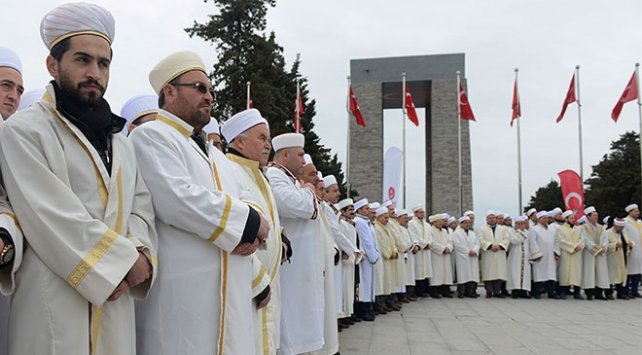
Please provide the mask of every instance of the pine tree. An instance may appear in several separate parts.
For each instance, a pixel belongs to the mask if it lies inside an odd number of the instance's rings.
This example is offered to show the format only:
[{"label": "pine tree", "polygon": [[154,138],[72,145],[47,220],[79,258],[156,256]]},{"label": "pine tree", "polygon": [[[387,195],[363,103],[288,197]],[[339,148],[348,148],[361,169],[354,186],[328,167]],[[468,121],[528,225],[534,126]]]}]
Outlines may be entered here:
[{"label": "pine tree", "polygon": [[299,80],[301,93],[304,105],[304,113],[301,120],[302,129],[305,136],[305,152],[310,154],[318,170],[325,175],[335,175],[343,193],[343,174],[336,154],[332,155],[330,149],[323,146],[314,131],[315,99],[310,99],[306,79],[299,70],[301,62],[298,56],[291,68],[287,71],[282,47],[277,44],[275,32],[265,33],[267,12],[269,7],[275,6],[276,0],[208,0],[216,7],[216,13],[209,16],[209,21],[205,23],[194,22],[193,27],[185,29],[191,37],[195,36],[212,43],[216,51],[211,54],[217,58],[210,76],[215,86],[216,96],[212,113],[219,121],[223,121],[246,108],[246,83],[251,81],[251,91],[254,105],[269,122],[272,136],[294,131],[292,122],[296,92],[296,81]]},{"label": "pine tree", "polygon": [[564,204],[562,195],[561,188],[557,181],[551,180],[548,185],[544,187],[540,187],[531,198],[529,204],[524,208],[524,212],[528,211],[529,209],[534,208],[539,211],[544,210],[549,211],[557,207],[564,209]]}]

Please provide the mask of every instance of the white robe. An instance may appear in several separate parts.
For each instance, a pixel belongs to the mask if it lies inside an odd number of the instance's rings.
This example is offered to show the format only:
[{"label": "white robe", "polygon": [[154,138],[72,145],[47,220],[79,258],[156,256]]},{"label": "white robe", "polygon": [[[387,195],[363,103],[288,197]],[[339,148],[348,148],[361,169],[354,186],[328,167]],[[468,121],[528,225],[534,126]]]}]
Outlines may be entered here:
[{"label": "white robe", "polygon": [[357,214],[355,218],[355,225],[361,248],[365,251],[363,260],[359,265],[359,271],[360,279],[358,297],[359,302],[374,302],[375,298],[375,265],[381,263],[379,251],[374,228],[368,218]]},{"label": "white robe", "polygon": [[[478,238],[472,230],[465,231],[460,227],[458,227],[452,235],[453,245],[455,250],[454,254],[456,266],[457,280],[457,284],[464,284],[472,281],[479,282],[479,261],[480,243]],[[478,255],[474,256],[468,255],[470,251],[474,251]]]},{"label": "white robe", "polygon": [[159,238],[161,264],[157,283],[146,301],[137,305],[137,349],[139,355],[154,355],[188,353],[197,354],[255,353],[254,335],[252,289],[252,258],[230,254],[239,243],[249,216],[249,207],[238,199],[240,191],[233,167],[223,154],[207,142],[207,156],[190,137],[193,129],[189,124],[169,112],[161,110],[155,120],[135,129],[130,137],[135,147],[143,177],[152,195]]},{"label": "white robe", "polygon": [[431,226],[426,222],[415,217],[408,222],[408,230],[414,243],[420,247],[420,250],[414,255],[415,269],[415,280],[424,280],[433,276],[431,258],[431,252],[429,248],[432,247],[432,241],[430,231]]},{"label": "white robe", "polygon": [[[355,260],[346,259],[348,260],[342,260],[342,277],[343,283],[342,292],[343,290],[342,299],[342,311],[345,317],[349,317],[354,313],[355,287]],[[340,226],[343,233],[353,245],[357,245],[357,236],[355,227],[352,221],[348,221],[342,218],[340,221]]]},{"label": "white robe", "polygon": [[[432,244],[430,251],[432,252],[431,259],[432,270],[433,274],[431,280],[430,286],[452,285],[453,283],[452,267],[451,256],[454,249],[453,243],[446,231],[447,228],[439,229],[431,226],[430,229]],[[447,249],[447,254],[445,253]]]},{"label": "white robe", "polygon": [[[621,235],[615,232],[614,228],[607,229],[607,236],[609,240],[607,255],[607,262],[610,284],[621,284],[626,287],[627,275],[625,261],[625,255],[629,256],[631,248],[629,248],[630,242],[627,231],[623,228]],[[625,250],[623,250],[624,246],[622,242],[623,237],[627,245]],[[618,242],[622,244],[618,248],[617,244]]]},{"label": "white robe", "polygon": [[416,245],[411,236],[407,226],[400,226],[400,230],[402,234],[402,238],[405,238],[407,246],[408,244],[410,249],[406,251],[405,255],[405,266],[404,264],[405,272],[405,286],[414,286],[416,278],[415,273],[415,256],[417,255],[412,253],[412,248]]},{"label": "white robe", "polygon": [[[12,297],[9,342],[10,354],[135,354],[134,298],[145,298],[156,274],[156,234],[153,223],[154,217],[150,195],[139,173],[134,149],[124,136],[115,134],[112,139],[112,168],[110,174],[95,149],[78,128],[56,110],[53,86],[49,85],[41,101],[18,113],[5,123],[0,140],[2,147],[1,164],[6,191],[25,237],[25,247],[21,265],[16,275],[15,291]],[[139,250],[149,259],[154,267],[152,278],[128,291],[116,301],[105,301],[125,276],[139,256]]]},{"label": "white robe", "polygon": [[[582,250],[584,247],[584,240],[581,226],[571,227],[567,224],[556,229],[556,236],[559,243],[560,255],[560,259],[558,265],[558,279],[560,286],[568,286],[573,285],[578,287],[581,285],[582,271]],[[581,248],[578,252],[574,250],[579,246]]]},{"label": "white robe", "polygon": [[261,265],[260,272],[252,282],[254,297],[265,288],[261,279],[261,274],[267,275],[271,296],[268,305],[260,309],[255,309],[254,314],[257,345],[257,352],[264,355],[275,354],[280,341],[280,328],[281,302],[279,272],[282,258],[282,248],[281,227],[276,203],[270,185],[256,161],[251,160],[228,152],[227,157],[236,171],[236,175],[241,186],[241,199],[262,213],[268,221],[270,228],[269,235],[264,248],[259,248],[255,254]]},{"label": "white robe", "polygon": [[532,257],[533,259],[542,258],[532,264],[532,278],[534,282],[557,281],[556,263],[555,256],[560,254],[556,236],[555,230],[551,228],[544,228],[541,224],[537,224],[535,227],[531,228],[529,238]]},{"label": "white robe", "polygon": [[625,226],[631,242],[633,246],[631,252],[631,253],[627,259],[627,275],[642,274],[642,221],[633,219],[632,217],[628,216],[626,218],[627,222]]},{"label": "white robe", "polygon": [[396,292],[406,292],[405,285],[406,287],[406,263],[407,261],[405,255],[413,245],[412,240],[410,240],[409,235],[403,233],[402,229],[406,230],[399,224],[397,220],[390,218],[388,225],[391,229],[395,241],[395,245],[398,252],[398,257],[395,261],[395,269],[396,275],[395,279],[396,283]]},{"label": "white robe", "polygon": [[608,274],[606,253],[608,248],[608,238],[602,225],[598,225],[594,226],[590,223],[586,223],[582,226],[584,237],[585,248],[582,253],[582,280],[581,287],[584,289],[592,289],[596,287],[604,289],[608,289],[610,285],[609,274]]},{"label": "white robe", "polygon": [[531,269],[530,256],[531,258],[530,245],[528,238],[529,234],[527,230],[523,231],[511,228],[508,230],[510,243],[507,262],[507,275],[506,286],[507,290],[531,290]]},{"label": "white robe", "polygon": [[[480,240],[482,281],[506,280],[507,276],[507,257],[506,253],[510,242],[507,234],[508,228],[497,224],[494,233],[490,226],[487,224],[478,229],[477,233]],[[491,250],[492,244],[497,244],[501,247],[496,253]]]},{"label": "white robe", "polygon": [[297,186],[294,176],[278,167],[269,167],[266,174],[275,198],[281,225],[290,241],[293,253],[291,261],[282,265],[280,274],[282,306],[280,344],[278,354],[297,354],[322,349],[324,342],[324,275],[325,267],[324,240],[322,234],[318,207],[313,190]]}]

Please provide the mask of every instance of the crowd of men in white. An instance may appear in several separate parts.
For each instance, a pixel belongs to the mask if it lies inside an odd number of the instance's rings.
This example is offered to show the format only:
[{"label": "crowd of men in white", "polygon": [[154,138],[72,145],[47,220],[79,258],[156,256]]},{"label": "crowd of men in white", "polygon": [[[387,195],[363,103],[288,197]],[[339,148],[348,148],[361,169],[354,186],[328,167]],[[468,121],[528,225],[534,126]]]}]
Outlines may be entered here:
[{"label": "crowd of men in white", "polygon": [[[454,297],[450,286],[456,285],[457,297],[476,297],[480,274],[488,297],[540,297],[545,290],[550,298],[565,298],[569,293],[582,300],[581,288],[589,299],[613,299],[614,287],[619,298],[641,297],[637,290],[642,270],[641,241],[642,225],[637,204],[626,206],[627,218],[606,219],[602,226],[593,207],[585,209],[586,221],[576,224],[573,211],[529,211],[526,216],[511,217],[488,211],[485,224],[475,228],[472,210],[457,219],[446,214],[427,215],[421,205],[409,211],[396,208],[390,201],[380,204],[341,198],[335,176],[322,176],[304,150],[304,135],[290,132],[271,138],[269,124],[255,108],[231,116],[221,128],[210,116],[213,89],[201,58],[193,52],[177,52],[161,60],[149,73],[150,83],[157,95],[133,97],[121,110],[126,120],[113,114],[103,96],[108,83],[115,21],[106,9],[92,4],[72,3],[59,6],[43,17],[40,34],[50,53],[45,62],[53,80],[28,103],[23,99],[22,68],[17,54],[0,47],[0,162],[3,186],[0,196],[0,291],[0,354],[277,354],[333,354],[339,352],[338,331],[356,322],[369,321],[420,297]],[[226,155],[221,148],[221,134],[228,143]]]}]

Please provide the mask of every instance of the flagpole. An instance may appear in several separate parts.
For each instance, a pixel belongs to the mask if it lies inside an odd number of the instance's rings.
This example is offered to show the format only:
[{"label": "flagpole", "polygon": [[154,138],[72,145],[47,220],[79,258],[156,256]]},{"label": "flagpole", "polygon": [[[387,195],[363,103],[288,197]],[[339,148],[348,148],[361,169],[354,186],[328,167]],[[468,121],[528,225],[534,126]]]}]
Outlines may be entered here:
[{"label": "flagpole", "polygon": [[583,151],[582,136],[581,113],[580,89],[580,83],[579,72],[580,66],[576,64],[576,73],[575,75],[576,79],[575,83],[576,87],[575,89],[577,94],[576,99],[578,107],[578,125],[579,147],[580,169],[580,176],[583,184],[584,184],[583,163]]},{"label": "flagpole", "polygon": [[[639,71],[640,63],[636,63],[635,66],[635,74],[638,96],[638,107],[639,119],[640,129],[639,133],[640,137],[640,149],[641,167],[642,169],[642,100],[642,96],[640,90]],[[642,180],[641,182],[641,194],[642,192]],[[640,201],[642,204],[642,199]]]},{"label": "flagpole", "polygon": [[405,208],[407,203],[406,202],[406,180],[407,182],[406,175],[406,111],[405,107],[406,99],[406,74],[404,71],[402,74],[402,110],[403,114],[402,123],[402,138],[403,150],[402,161],[403,185],[402,189],[403,203],[403,208]]},{"label": "flagpole", "polygon": [[347,110],[347,131],[346,168],[346,194],[347,198],[350,198],[350,177],[349,173],[350,165],[350,141],[351,143],[350,134],[350,123],[351,121],[349,105],[350,105],[350,87],[351,83],[350,76],[347,76],[347,84],[348,89],[346,106]]},{"label": "flagpole", "polygon": [[461,87],[460,71],[456,71],[457,81],[456,79],[457,102],[457,110],[458,132],[458,192],[459,212],[459,216],[463,216],[462,199],[463,201],[462,190],[462,170],[461,147],[461,108],[460,85]]},{"label": "flagpole", "polygon": [[246,93],[246,109],[250,109],[250,85],[251,85],[250,81],[247,81],[246,86],[247,86]]},{"label": "flagpole", "polygon": [[[517,120],[517,138],[518,170],[518,197],[519,205],[518,214],[522,214],[522,208],[523,204],[522,197],[522,177],[521,154],[521,133],[520,129],[521,113],[521,107],[520,109],[520,116]],[[515,90],[518,102],[519,104],[518,76],[519,69],[515,67]]]}]

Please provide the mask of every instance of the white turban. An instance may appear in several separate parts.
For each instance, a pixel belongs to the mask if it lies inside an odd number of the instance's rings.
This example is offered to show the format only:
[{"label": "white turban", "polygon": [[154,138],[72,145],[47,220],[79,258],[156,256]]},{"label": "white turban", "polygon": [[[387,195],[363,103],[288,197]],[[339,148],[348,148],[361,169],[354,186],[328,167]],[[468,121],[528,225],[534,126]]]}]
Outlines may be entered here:
[{"label": "white turban", "polygon": [[435,215],[432,215],[428,217],[429,222],[433,223],[434,222],[441,219],[439,214]]},{"label": "white turban", "polygon": [[237,113],[227,120],[221,129],[221,132],[228,142],[232,142],[238,135],[259,124],[264,124],[269,127],[268,123],[257,109],[251,108]]},{"label": "white turban", "polygon": [[574,215],[574,212],[570,210],[568,210],[562,213],[562,218],[565,219],[569,217],[570,216]]},{"label": "white turban", "polygon": [[604,225],[608,224],[608,220],[610,217],[611,216],[607,216],[603,218],[602,221]]},{"label": "white turban", "polygon": [[555,208],[551,211],[552,217],[553,217],[558,214],[563,212],[561,208],[557,207]]},{"label": "white turban", "polygon": [[220,126],[218,121],[214,118],[211,118],[209,123],[202,128],[202,132],[203,131],[207,134],[216,134],[220,136],[221,132]]},{"label": "white turban", "polygon": [[[319,171],[317,171],[317,176],[321,182],[323,182],[323,178],[324,178],[321,172]],[[325,182],[324,185],[325,187]]]},{"label": "white turban", "polygon": [[47,48],[51,50],[56,44],[67,38],[78,35],[89,34],[99,36],[108,41],[111,46],[115,35],[115,22],[111,13],[105,9],[97,5],[88,3],[77,2],[75,3],[69,3],[59,6],[47,13],[41,21],[40,30],[41,37]]},{"label": "white turban", "polygon": [[400,216],[407,215],[408,215],[408,211],[405,209],[395,209],[395,211],[396,215],[400,217]]},{"label": "white turban", "polygon": [[28,91],[22,94],[20,99],[20,103],[18,109],[20,111],[25,109],[38,102],[43,96],[45,92],[44,88],[36,89]]},{"label": "white turban", "polygon": [[384,207],[387,207],[391,205],[392,205],[392,201],[388,200],[382,203],[383,208]]},{"label": "white turban", "polygon": [[459,223],[464,223],[462,222],[470,221],[470,218],[466,215],[463,216],[458,219]]},{"label": "white turban", "polygon": [[21,61],[19,57],[15,52],[8,48],[4,47],[0,47],[0,67],[8,67],[13,69],[17,71],[22,75],[22,65]]},{"label": "white turban", "polygon": [[586,222],[587,221],[587,217],[585,216],[583,216],[579,218],[577,222],[580,224],[582,224]]},{"label": "white turban", "polygon": [[346,198],[338,202],[338,209],[341,210],[349,206],[354,205],[354,201],[350,198]]},{"label": "white turban", "polygon": [[202,58],[197,53],[189,51],[180,51],[170,55],[161,60],[149,73],[149,81],[155,93],[159,94],[168,83],[185,73],[190,71],[197,70],[207,74]]},{"label": "white turban", "polygon": [[538,219],[543,217],[548,216],[548,211],[543,210],[538,212],[537,213],[536,215]]},{"label": "white turban", "polygon": [[323,178],[323,179],[325,187],[327,188],[333,185],[337,185],[337,181],[334,175],[328,175]]},{"label": "white turban", "polygon": [[513,218],[514,223],[525,222],[528,220],[528,217],[524,215],[518,215]]},{"label": "white turban", "polygon": [[368,205],[369,203],[366,197],[355,202],[354,205],[355,210],[357,210],[363,207]]},{"label": "white turban", "polygon": [[423,210],[424,208],[422,204],[419,204],[415,206],[412,209],[413,213],[418,211],[419,210]]},{"label": "white turban", "polygon": [[132,122],[141,117],[148,114],[152,113],[156,113],[159,111],[158,104],[158,95],[138,95],[131,98],[124,104],[121,110],[121,116],[128,121],[124,127],[123,132],[126,132],[128,127]]},{"label": "white turban", "polygon": [[309,154],[305,154],[304,157],[304,166],[310,165],[314,163],[313,162],[311,156]]},{"label": "white turban", "polygon": [[533,213],[537,213],[537,210],[534,208],[532,208],[528,210],[526,214],[526,215],[530,217]]},{"label": "white turban", "polygon": [[299,133],[286,133],[277,136],[272,139],[272,145],[275,152],[285,148],[298,147],[303,148],[304,146],[305,139],[303,135]]},{"label": "white turban", "polygon": [[491,210],[489,210],[488,212],[487,210],[486,217],[493,216],[497,216],[497,213]]},{"label": "white turban", "polygon": [[379,203],[377,202],[372,202],[374,203],[370,203],[369,206],[370,209],[376,209],[381,207]]},{"label": "white turban", "polygon": [[474,212],[471,210],[464,212],[464,216],[468,216],[473,215],[474,217]]},{"label": "white turban", "polygon": [[376,217],[378,217],[384,214],[388,213],[388,209],[385,207],[378,207],[376,210]]},{"label": "white turban", "polygon": [[584,214],[586,215],[590,215],[588,214],[592,213],[596,212],[596,210],[594,206],[590,206],[586,208],[585,207]]},{"label": "white turban", "polygon": [[452,223],[457,221],[458,220],[454,217],[450,217],[449,219],[448,217],[448,225],[452,224]]},{"label": "white turban", "polygon": [[638,205],[634,203],[632,204],[631,204],[625,207],[625,210],[627,213],[634,209],[638,209]]},{"label": "white turban", "polygon": [[616,218],[614,221],[614,225],[620,227],[624,227],[626,225],[627,221],[624,219]]}]

